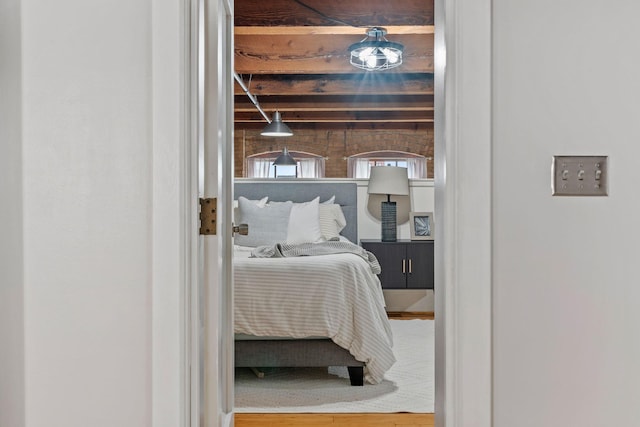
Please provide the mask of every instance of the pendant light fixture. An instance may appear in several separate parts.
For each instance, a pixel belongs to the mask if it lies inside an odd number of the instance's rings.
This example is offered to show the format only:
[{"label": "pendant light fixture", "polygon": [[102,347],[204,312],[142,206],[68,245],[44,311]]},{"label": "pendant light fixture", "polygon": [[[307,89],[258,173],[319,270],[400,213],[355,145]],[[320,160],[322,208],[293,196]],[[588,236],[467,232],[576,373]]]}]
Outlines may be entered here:
[{"label": "pendant light fixture", "polygon": [[294,134],[289,127],[282,121],[280,113],[277,111],[274,113],[273,120],[262,130],[261,135],[263,136],[282,137],[287,136],[291,136]]},{"label": "pendant light fixture", "polygon": [[349,46],[350,56],[350,63],[356,67],[367,71],[386,70],[397,67],[402,64],[404,47],[402,44],[388,41],[385,37],[387,30],[381,27],[374,27],[367,30],[365,39]]},{"label": "pendant light fixture", "polygon": [[282,153],[274,160],[273,165],[280,166],[288,166],[286,165],[292,166],[297,165],[297,164],[296,160],[292,157],[288,151],[287,147],[284,147]]},{"label": "pendant light fixture", "polygon": [[257,109],[269,124],[265,127],[261,133],[262,136],[272,136],[276,137],[291,136],[294,134],[289,127],[285,124],[282,121],[280,113],[277,111],[274,113],[273,120],[269,119],[268,115],[263,110],[255,96],[251,94],[248,88],[243,81],[239,74],[234,72],[235,79]]},{"label": "pendant light fixture", "polygon": [[278,166],[295,166],[295,173],[294,177],[298,177],[298,171],[297,162],[289,153],[287,147],[284,147],[282,153],[275,159],[273,163],[274,169],[274,177],[278,179]]}]

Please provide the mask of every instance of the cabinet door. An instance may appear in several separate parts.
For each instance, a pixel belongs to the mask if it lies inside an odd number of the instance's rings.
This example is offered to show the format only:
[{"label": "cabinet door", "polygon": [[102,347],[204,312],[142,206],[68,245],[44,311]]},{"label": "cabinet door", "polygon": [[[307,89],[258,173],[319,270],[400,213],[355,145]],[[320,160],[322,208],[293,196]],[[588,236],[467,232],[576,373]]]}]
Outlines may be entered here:
[{"label": "cabinet door", "polygon": [[379,276],[383,289],[406,289],[406,277],[403,271],[403,261],[405,271],[407,271],[406,250],[405,245],[401,243],[385,242],[368,242],[366,243],[362,242],[363,247],[374,254],[380,263],[382,271]]},{"label": "cabinet door", "polygon": [[416,289],[434,289],[434,241],[428,241],[426,242],[413,242],[407,245],[407,256],[408,262],[407,273],[407,288]]}]

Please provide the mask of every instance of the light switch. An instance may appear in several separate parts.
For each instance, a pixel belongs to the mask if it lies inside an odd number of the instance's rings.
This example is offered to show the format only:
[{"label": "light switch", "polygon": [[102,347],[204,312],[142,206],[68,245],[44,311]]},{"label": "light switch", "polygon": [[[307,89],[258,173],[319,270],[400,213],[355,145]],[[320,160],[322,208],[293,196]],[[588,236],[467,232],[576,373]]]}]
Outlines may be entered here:
[{"label": "light switch", "polygon": [[552,166],[552,195],[557,196],[608,196],[607,179],[607,156],[554,156]]}]

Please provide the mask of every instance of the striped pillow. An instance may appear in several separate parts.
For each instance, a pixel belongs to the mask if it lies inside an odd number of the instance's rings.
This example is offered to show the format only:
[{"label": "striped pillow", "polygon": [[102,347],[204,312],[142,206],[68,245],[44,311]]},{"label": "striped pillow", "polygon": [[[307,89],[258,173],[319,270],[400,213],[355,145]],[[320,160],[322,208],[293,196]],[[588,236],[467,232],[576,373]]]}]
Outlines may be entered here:
[{"label": "striped pillow", "polygon": [[340,231],[342,231],[346,225],[346,219],[342,210],[339,204],[320,204],[319,207],[320,229],[323,236],[326,240],[337,239],[340,235]]}]

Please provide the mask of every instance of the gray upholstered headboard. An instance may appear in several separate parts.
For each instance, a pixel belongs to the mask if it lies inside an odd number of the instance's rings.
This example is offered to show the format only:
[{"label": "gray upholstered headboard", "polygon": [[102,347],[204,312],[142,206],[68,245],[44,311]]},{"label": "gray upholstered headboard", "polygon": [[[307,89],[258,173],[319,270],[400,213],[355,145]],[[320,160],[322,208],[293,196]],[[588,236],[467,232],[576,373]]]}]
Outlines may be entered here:
[{"label": "gray upholstered headboard", "polygon": [[358,244],[357,223],[357,183],[314,181],[302,181],[298,180],[284,181],[249,181],[245,182],[236,180],[234,184],[234,199],[243,196],[249,199],[258,199],[268,195],[270,201],[283,201],[304,202],[309,201],[318,196],[322,202],[335,195],[335,202],[342,207],[347,223],[341,234],[353,242]]}]

